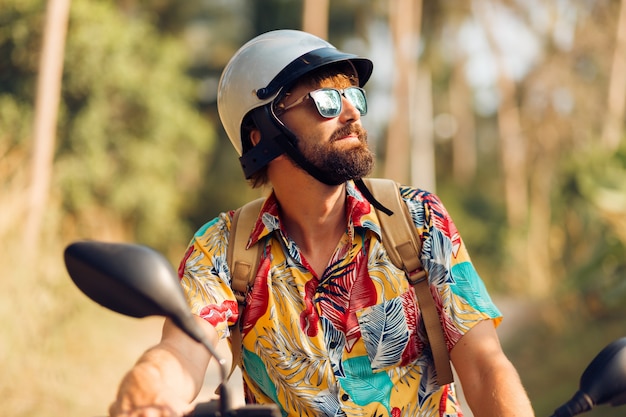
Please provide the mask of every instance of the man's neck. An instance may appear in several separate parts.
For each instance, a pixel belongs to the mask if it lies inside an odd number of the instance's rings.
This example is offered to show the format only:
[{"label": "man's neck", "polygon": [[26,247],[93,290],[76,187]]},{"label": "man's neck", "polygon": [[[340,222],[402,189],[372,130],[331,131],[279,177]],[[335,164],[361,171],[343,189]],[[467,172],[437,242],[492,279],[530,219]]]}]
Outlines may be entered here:
[{"label": "man's neck", "polygon": [[294,240],[319,277],[323,272],[346,228],[346,207],[345,184],[337,186],[328,186],[310,177],[303,181],[298,181],[296,185],[287,179],[274,185],[274,191],[280,207],[281,222],[288,236]]}]

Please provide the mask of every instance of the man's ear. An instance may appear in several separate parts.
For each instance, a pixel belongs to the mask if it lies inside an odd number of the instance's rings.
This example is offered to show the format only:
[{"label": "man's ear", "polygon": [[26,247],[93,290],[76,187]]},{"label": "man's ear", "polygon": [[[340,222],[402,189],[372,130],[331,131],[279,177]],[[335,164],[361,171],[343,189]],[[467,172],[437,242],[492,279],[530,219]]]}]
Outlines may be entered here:
[{"label": "man's ear", "polygon": [[252,129],[249,136],[250,138],[250,140],[253,146],[255,146],[260,142],[261,138],[261,133],[259,129]]}]

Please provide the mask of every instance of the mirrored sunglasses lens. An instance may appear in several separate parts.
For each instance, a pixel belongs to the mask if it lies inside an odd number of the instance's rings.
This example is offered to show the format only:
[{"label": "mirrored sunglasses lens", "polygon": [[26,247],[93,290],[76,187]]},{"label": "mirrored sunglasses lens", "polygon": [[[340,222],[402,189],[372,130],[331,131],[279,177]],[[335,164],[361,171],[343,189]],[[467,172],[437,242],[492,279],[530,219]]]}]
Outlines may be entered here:
[{"label": "mirrored sunglasses lens", "polygon": [[319,112],[323,117],[330,118],[338,116],[340,114],[342,105],[341,102],[341,96],[337,90],[327,89],[329,90],[319,90],[315,91],[310,94],[314,101]]},{"label": "mirrored sunglasses lens", "polygon": [[363,90],[359,88],[353,87],[345,90],[344,94],[350,103],[355,106],[355,108],[359,111],[361,115],[365,115],[367,112],[367,102],[365,94]]}]

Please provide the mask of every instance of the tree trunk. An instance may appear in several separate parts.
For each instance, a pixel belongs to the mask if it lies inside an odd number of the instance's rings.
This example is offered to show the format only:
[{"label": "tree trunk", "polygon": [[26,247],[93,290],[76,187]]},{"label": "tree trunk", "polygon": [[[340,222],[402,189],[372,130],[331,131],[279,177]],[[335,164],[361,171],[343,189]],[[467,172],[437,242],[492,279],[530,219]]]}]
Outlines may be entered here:
[{"label": "tree trunk", "polygon": [[498,16],[492,16],[488,0],[477,2],[477,17],[481,22],[487,39],[495,58],[498,71],[497,87],[500,93],[500,103],[497,111],[498,117],[498,127],[503,175],[505,204],[508,224],[506,244],[507,252],[511,259],[508,263],[505,273],[508,278],[509,289],[529,293],[530,286],[529,265],[526,227],[528,214],[528,191],[527,152],[525,140],[522,133],[519,110],[516,98],[516,85],[514,80],[507,74],[493,28],[492,20]]},{"label": "tree trunk", "polygon": [[521,227],[526,223],[528,203],[526,157],[527,151],[521,128],[519,110],[516,100],[516,84],[507,74],[491,24],[492,17],[488,2],[482,0],[477,15],[482,24],[487,40],[495,57],[498,70],[498,78],[497,83],[500,94],[500,101],[498,109],[498,127],[500,139],[502,168],[504,173],[504,181],[506,209],[509,226],[515,230]]},{"label": "tree trunk", "polygon": [[418,51],[421,21],[422,1],[403,0],[389,2],[390,9],[389,13],[390,23],[395,52],[395,61],[394,70],[395,76],[393,89],[394,111],[390,121],[387,135],[386,156],[384,167],[384,176],[402,183],[407,183],[410,179],[411,131],[411,117],[416,113],[411,99],[416,93],[417,79]]},{"label": "tree trunk", "polygon": [[29,247],[30,255],[34,257],[32,251],[38,250],[39,238],[48,200],[54,153],[54,145],[62,76],[65,40],[69,16],[70,0],[49,0],[47,5],[45,29],[40,60],[35,109],[34,134],[28,209],[23,238],[25,248]]},{"label": "tree trunk", "polygon": [[452,138],[452,164],[453,176],[456,182],[463,185],[467,184],[475,177],[477,164],[477,149],[474,118],[471,93],[470,89],[464,77],[464,67],[463,63],[458,63],[455,67],[452,77],[450,88],[450,110],[452,115],[457,123],[457,128],[455,133]]},{"label": "tree trunk", "polygon": [[541,130],[542,141],[539,145],[542,150],[535,156],[532,173],[530,177],[530,189],[528,225],[527,250],[528,277],[521,284],[524,288],[517,289],[537,298],[544,298],[549,296],[554,287],[555,281],[559,267],[554,263],[551,255],[550,238],[552,226],[552,206],[551,202],[552,186],[555,174],[554,167],[555,156],[558,155],[559,134],[557,130],[552,128],[556,123]]},{"label": "tree trunk", "polygon": [[616,44],[614,53],[610,78],[608,95],[607,112],[602,135],[602,142],[607,148],[613,150],[618,147],[623,135],[624,120],[626,105],[626,0],[621,0],[619,17],[617,25]]},{"label": "tree trunk", "polygon": [[303,7],[303,30],[324,39],[328,39],[328,26],[329,4],[329,0],[305,0]]},{"label": "tree trunk", "polygon": [[411,135],[414,139],[411,144],[411,156],[410,160],[411,176],[411,185],[436,193],[435,162],[435,152],[433,126],[433,107],[431,74],[429,70],[422,66],[418,71],[417,75],[410,77],[416,79],[416,88],[409,89],[414,92],[411,96],[415,103],[411,105],[411,109],[416,109],[412,113],[414,117],[409,117],[410,129]]}]

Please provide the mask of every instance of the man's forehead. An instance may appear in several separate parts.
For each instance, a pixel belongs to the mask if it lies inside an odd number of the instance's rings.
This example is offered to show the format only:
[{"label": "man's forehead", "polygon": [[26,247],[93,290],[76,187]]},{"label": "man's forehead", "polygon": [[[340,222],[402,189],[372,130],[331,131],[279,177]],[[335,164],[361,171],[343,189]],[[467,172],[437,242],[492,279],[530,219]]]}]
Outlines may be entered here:
[{"label": "man's forehead", "polygon": [[339,71],[334,72],[327,72],[314,77],[307,77],[300,80],[294,84],[294,86],[289,90],[292,91],[301,87],[309,88],[313,89],[318,88],[328,88],[330,87],[343,88],[351,86],[358,86],[359,84],[358,76],[354,73]]}]

